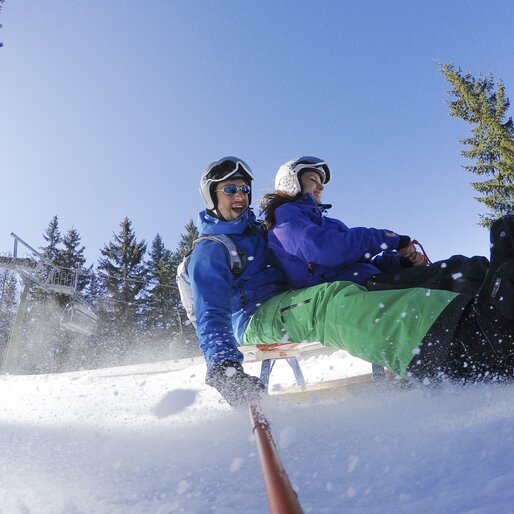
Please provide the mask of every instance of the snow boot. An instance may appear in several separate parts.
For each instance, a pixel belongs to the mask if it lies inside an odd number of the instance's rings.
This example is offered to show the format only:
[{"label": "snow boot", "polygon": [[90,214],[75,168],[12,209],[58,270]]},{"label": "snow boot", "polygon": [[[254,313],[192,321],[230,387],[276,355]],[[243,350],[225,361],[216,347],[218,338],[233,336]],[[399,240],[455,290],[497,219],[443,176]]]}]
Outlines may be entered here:
[{"label": "snow boot", "polygon": [[[477,302],[478,307],[485,306],[489,301],[496,305],[503,315],[514,320],[514,292],[512,286],[513,277],[512,268],[512,264],[505,267],[506,264],[514,259],[514,215],[510,214],[498,219],[491,225],[490,232],[491,255],[489,268],[481,287],[478,295]],[[503,306],[498,303],[503,301]]]},{"label": "snow boot", "polygon": [[496,268],[492,263],[480,290],[477,296],[476,305],[479,310],[487,310],[487,306],[493,306],[501,316],[514,321],[514,258],[511,258]]},{"label": "snow boot", "polygon": [[513,380],[514,350],[514,258],[510,258],[493,271],[490,267],[479,294],[475,298],[465,295],[459,295],[459,301],[469,299],[463,310],[457,310],[458,302],[454,302],[438,318],[422,343],[419,354],[409,366],[409,371],[414,377],[421,378],[427,377],[431,380],[446,378],[468,382],[504,380]]},{"label": "snow boot", "polygon": [[451,378],[471,381],[514,380],[513,370],[514,360],[514,320],[506,318],[491,304],[478,307],[476,302],[469,305],[458,324],[452,340],[450,353],[448,358],[447,375]]},{"label": "snow boot", "polygon": [[490,232],[491,254],[491,267],[493,268],[493,272],[507,260],[513,258],[514,258],[514,214],[508,214],[497,220],[491,225]]}]

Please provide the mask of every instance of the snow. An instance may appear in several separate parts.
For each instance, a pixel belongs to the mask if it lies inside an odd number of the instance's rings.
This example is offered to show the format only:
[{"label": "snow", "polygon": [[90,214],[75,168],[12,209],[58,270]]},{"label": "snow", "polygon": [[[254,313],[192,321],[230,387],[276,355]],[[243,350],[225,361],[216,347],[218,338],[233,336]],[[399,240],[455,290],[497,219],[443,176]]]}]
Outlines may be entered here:
[{"label": "snow", "polygon": [[[2,479],[0,483],[0,510],[1,514],[158,513],[219,514],[266,513],[267,505],[260,467],[248,411],[235,411],[222,402],[216,392],[203,384],[205,368],[201,358],[53,375],[0,377],[0,449],[2,457]],[[421,386],[407,388],[375,386],[300,399],[274,397],[263,403],[281,458],[306,513],[505,513],[514,511],[514,386],[501,384],[461,387],[446,385],[438,389]],[[368,365],[340,351],[301,360],[306,379],[312,383],[370,371]],[[272,389],[275,393],[293,382],[292,372],[283,361],[277,363],[272,374]],[[259,363],[249,363],[244,368],[257,375]]]}]

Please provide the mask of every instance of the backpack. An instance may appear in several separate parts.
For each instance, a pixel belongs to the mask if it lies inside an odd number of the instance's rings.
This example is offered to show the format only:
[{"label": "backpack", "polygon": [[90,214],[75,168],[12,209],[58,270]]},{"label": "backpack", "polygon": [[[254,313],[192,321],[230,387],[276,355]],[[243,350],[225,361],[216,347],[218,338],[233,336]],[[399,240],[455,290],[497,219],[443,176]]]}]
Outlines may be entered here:
[{"label": "backpack", "polygon": [[196,319],[194,311],[194,304],[192,294],[191,282],[188,273],[188,265],[196,243],[203,240],[209,240],[217,242],[224,245],[229,255],[230,268],[233,274],[237,276],[241,274],[246,263],[246,255],[240,251],[231,238],[226,235],[221,234],[217,235],[210,235],[202,236],[193,241],[193,245],[190,251],[186,254],[181,262],[177,267],[176,278],[180,296],[181,302],[191,323],[196,327]]}]

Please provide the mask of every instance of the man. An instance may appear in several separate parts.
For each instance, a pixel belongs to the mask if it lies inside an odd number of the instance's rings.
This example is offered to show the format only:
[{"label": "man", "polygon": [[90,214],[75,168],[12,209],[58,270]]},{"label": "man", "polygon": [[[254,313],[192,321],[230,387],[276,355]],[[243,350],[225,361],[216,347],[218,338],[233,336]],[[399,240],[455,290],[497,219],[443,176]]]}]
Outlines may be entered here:
[{"label": "man", "polygon": [[225,234],[231,237],[243,255],[245,263],[242,273],[237,276],[230,269],[227,251],[223,245],[213,241],[203,240],[196,244],[188,268],[191,281],[200,347],[205,356],[207,364],[207,383],[217,388],[229,403],[236,404],[264,388],[259,379],[245,374],[242,368],[243,356],[237,347],[242,341],[245,328],[251,316],[262,303],[289,288],[283,274],[271,264],[271,254],[267,251],[266,237],[249,206],[251,199],[251,184],[253,176],[249,166],[242,160],[236,157],[226,157],[210,164],[202,176],[200,190],[206,209],[199,214],[198,228],[202,235]]},{"label": "man", "polygon": [[511,376],[514,350],[514,237],[514,217],[502,218],[491,232],[494,253],[491,266],[478,297],[447,291],[418,288],[369,292],[363,287],[348,281],[325,283],[299,290],[289,290],[283,274],[273,263],[264,234],[250,209],[252,173],[248,165],[238,157],[225,157],[208,166],[201,178],[200,190],[206,209],[199,214],[199,230],[201,234],[226,234],[232,239],[247,262],[239,274],[232,273],[226,248],[213,240],[202,240],[196,244],[189,265],[199,341],[207,363],[206,383],[216,388],[230,404],[236,406],[251,400],[265,390],[260,380],[245,373],[242,366],[243,358],[237,344],[271,344],[286,339],[294,341],[318,341],[327,345],[345,349],[353,355],[382,365],[401,375],[472,380]]}]

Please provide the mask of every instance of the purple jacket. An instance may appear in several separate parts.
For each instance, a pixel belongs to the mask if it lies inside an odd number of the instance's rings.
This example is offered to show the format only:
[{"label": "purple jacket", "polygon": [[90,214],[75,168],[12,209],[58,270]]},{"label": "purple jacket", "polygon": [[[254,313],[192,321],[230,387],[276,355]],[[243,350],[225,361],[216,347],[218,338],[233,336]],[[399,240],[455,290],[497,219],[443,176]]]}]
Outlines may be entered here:
[{"label": "purple jacket", "polygon": [[292,287],[301,288],[332,281],[345,280],[363,284],[372,276],[381,272],[401,269],[400,256],[396,251],[400,236],[392,231],[379,229],[362,227],[350,228],[340,221],[323,215],[323,209],[318,206],[311,195],[308,194],[297,200],[281,205],[275,212],[276,224],[269,234],[269,247],[282,267]]}]

